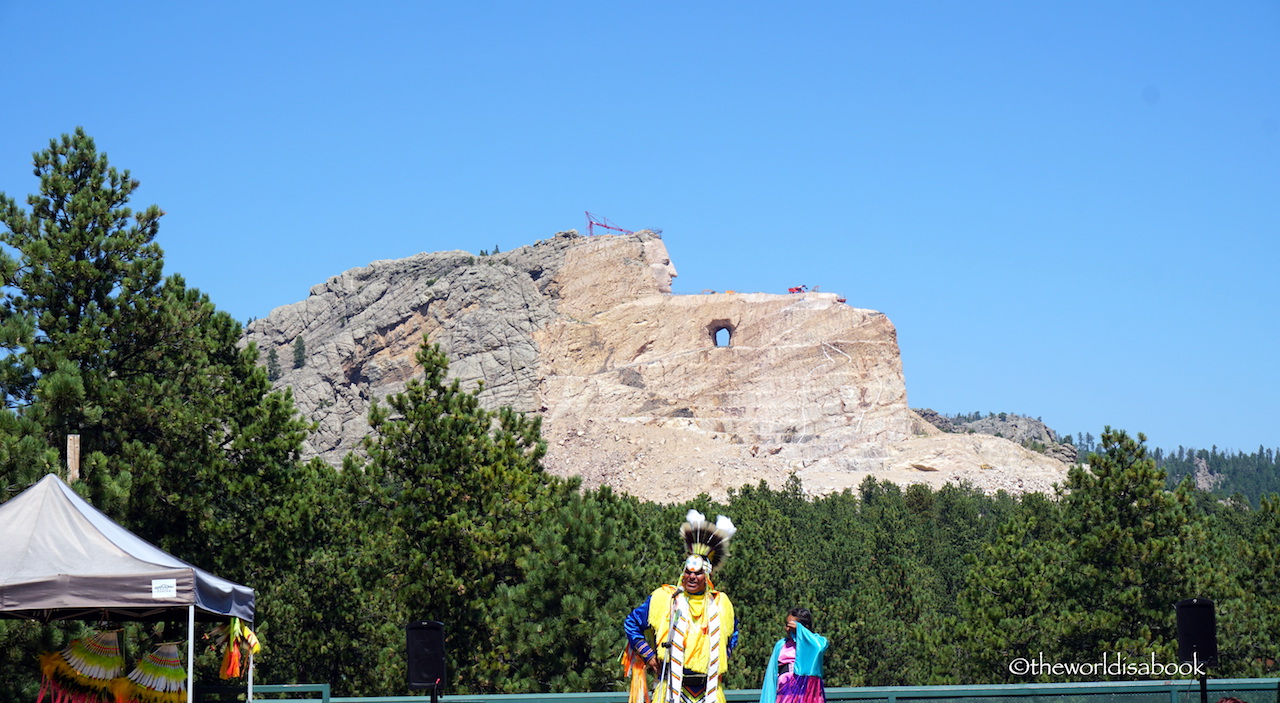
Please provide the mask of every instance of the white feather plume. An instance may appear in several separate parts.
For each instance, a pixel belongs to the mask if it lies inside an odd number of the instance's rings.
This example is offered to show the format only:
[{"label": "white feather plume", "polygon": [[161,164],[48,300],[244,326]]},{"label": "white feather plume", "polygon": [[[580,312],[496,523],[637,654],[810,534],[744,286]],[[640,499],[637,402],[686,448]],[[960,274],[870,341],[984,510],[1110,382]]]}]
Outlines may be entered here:
[{"label": "white feather plume", "polygon": [[717,530],[723,533],[725,540],[731,539],[736,533],[737,529],[734,525],[729,517],[723,515],[719,515],[716,524]]}]

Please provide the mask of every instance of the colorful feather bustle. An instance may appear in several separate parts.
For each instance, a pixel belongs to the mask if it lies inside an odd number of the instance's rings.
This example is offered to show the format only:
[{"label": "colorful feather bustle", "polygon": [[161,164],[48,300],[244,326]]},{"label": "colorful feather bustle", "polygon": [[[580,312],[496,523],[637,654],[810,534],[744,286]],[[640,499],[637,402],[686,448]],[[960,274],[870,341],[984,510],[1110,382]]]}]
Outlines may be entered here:
[{"label": "colorful feather bustle", "polygon": [[42,683],[37,703],[41,703],[46,694],[50,695],[53,703],[100,703],[114,697],[112,690],[112,680],[121,676],[124,666],[124,658],[119,646],[118,631],[106,631],[73,641],[61,651],[41,654],[39,659],[42,676]]},{"label": "colorful feather bustle", "polygon": [[[130,685],[127,690],[130,695],[127,699],[143,703],[183,703],[186,699],[186,689],[187,677],[182,665],[182,656],[177,643],[163,643],[158,646],[156,650],[140,660],[127,679]],[[117,701],[121,700],[120,692],[116,691]]]}]

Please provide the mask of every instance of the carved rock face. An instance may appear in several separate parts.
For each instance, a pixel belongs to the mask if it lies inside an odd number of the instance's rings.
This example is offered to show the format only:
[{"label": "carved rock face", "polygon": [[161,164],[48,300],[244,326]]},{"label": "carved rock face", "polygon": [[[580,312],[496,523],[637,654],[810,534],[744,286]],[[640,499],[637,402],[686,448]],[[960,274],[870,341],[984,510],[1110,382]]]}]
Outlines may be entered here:
[{"label": "carved rock face", "polygon": [[[338,466],[369,429],[365,418],[371,399],[397,392],[418,372],[413,356],[424,335],[443,346],[464,385],[484,380],[483,402],[543,414],[548,472],[581,476],[588,487],[607,484],[651,500],[679,501],[703,492],[722,498],[727,489],[764,480],[778,487],[792,471],[814,492],[853,487],[868,475],[938,484],[969,472],[975,485],[994,475],[981,457],[951,461],[943,471],[912,469],[912,463],[932,469],[939,456],[970,457],[965,451],[940,449],[954,438],[934,438],[924,457],[912,454],[913,437],[938,433],[909,410],[895,328],[883,313],[847,306],[834,293],[670,295],[675,269],[660,237],[650,232],[582,237],[571,231],[511,252],[483,257],[453,251],[380,262],[346,272],[314,287],[307,300],[280,308],[250,325],[245,339],[257,343],[263,359],[272,347],[282,359],[292,359],[292,344],[301,335],[309,355],[303,368],[286,369],[277,386],[292,386],[300,410],[320,423],[307,450]],[[999,475],[1065,476],[1065,465],[1000,439]],[[1048,488],[1038,477],[1026,491]]]}]

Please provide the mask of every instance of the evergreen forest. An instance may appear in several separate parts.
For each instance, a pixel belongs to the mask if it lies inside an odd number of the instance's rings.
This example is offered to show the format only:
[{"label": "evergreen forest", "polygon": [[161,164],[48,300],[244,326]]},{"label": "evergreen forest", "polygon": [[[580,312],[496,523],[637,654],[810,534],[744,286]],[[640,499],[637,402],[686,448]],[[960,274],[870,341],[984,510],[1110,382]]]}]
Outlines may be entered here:
[{"label": "evergreen forest", "polygon": [[[1150,456],[1167,475],[1169,489],[1173,488],[1187,478],[1196,480],[1198,472],[1204,489],[1220,497],[1249,502],[1256,507],[1264,496],[1280,492],[1280,449],[1261,446],[1254,452],[1248,453],[1236,450],[1220,450],[1216,445],[1207,450],[1179,446],[1176,450],[1150,449]],[[1070,434],[1065,437],[1064,442],[1075,445],[1082,458],[1099,449],[1096,439],[1091,433],[1084,433],[1074,440]]]},{"label": "evergreen forest", "polygon": [[1256,452],[1221,451],[1215,446],[1208,450],[1180,447],[1175,451],[1153,450],[1152,454],[1158,465],[1167,472],[1171,485],[1180,482],[1183,478],[1195,476],[1197,465],[1201,465],[1209,474],[1209,480],[1214,494],[1246,501],[1257,506],[1265,495],[1280,492],[1280,450],[1260,446]]},{"label": "evergreen forest", "polygon": [[[257,590],[257,683],[330,683],[335,696],[406,695],[405,625],[423,619],[445,623],[450,693],[623,691],[621,619],[657,586],[677,579],[684,555],[677,530],[689,508],[730,516],[740,529],[714,582],[735,604],[742,639],[726,673],[729,688],[757,688],[789,607],[811,608],[817,631],[831,639],[825,670],[827,686],[1013,683],[1039,679],[1010,673],[1011,660],[1040,654],[1054,662],[1095,662],[1103,656],[1177,662],[1174,602],[1196,596],[1216,602],[1220,659],[1214,677],[1275,676],[1278,670],[1280,498],[1262,474],[1276,475],[1274,451],[1244,458],[1205,454],[1210,469],[1227,477],[1227,493],[1203,493],[1186,478],[1200,452],[1149,451],[1142,435],[1108,427],[1054,495],[989,495],[963,485],[934,489],[867,480],[855,490],[811,498],[794,476],[785,486],[743,485],[721,503],[698,495],[679,505],[656,504],[549,476],[539,466],[545,449],[538,417],[481,407],[476,391],[449,379],[447,357],[425,338],[417,356],[424,373],[370,411],[371,433],[340,470],[300,454],[312,424],[298,413],[289,390],[272,390],[267,360],[239,345],[243,327],[176,275],[166,275],[158,242],[161,209],[129,206],[138,180],[113,166],[81,129],[33,156],[38,185],[23,205],[0,193],[0,376],[6,405],[0,411],[0,500],[7,500],[51,472],[66,478],[65,437],[81,436],[81,473],[72,487],[102,511],[154,545],[207,570]],[[39,653],[58,649],[103,623],[0,620],[0,702],[32,701],[40,690]],[[185,635],[185,623],[105,624],[124,628],[133,653]],[[197,680],[218,683],[218,655],[201,644]]]}]

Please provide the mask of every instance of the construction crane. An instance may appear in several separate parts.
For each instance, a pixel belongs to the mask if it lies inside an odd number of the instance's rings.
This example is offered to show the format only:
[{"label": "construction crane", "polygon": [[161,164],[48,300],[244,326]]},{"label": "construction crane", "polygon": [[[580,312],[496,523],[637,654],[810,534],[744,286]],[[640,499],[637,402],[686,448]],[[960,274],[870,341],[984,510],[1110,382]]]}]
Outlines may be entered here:
[{"label": "construction crane", "polygon": [[634,232],[618,227],[605,218],[593,214],[589,212],[585,212],[587,223],[587,232],[588,236],[593,236],[595,227],[601,227],[605,229],[612,230],[624,234],[634,234]]}]

